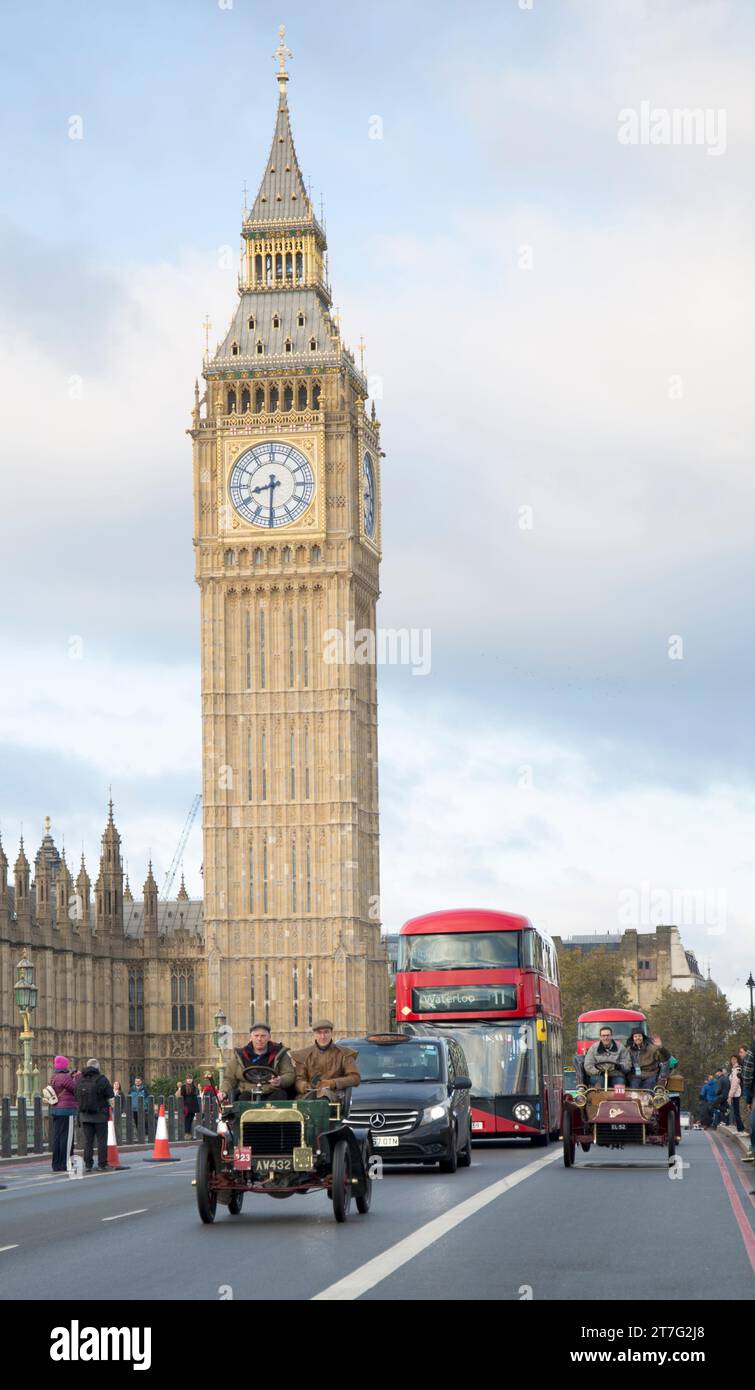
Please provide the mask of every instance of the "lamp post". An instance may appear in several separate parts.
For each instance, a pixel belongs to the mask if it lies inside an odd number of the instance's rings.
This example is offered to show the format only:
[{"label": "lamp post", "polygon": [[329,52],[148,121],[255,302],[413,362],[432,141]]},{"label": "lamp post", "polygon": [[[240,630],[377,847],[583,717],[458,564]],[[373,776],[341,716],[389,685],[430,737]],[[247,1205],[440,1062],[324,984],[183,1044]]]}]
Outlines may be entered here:
[{"label": "lamp post", "polygon": [[749,990],[750,996],[750,1019],[751,1029],[755,1027],[755,1013],[753,1005],[753,992],[755,989],[755,982],[751,971],[746,984]]},{"label": "lamp post", "polygon": [[224,1074],[224,1066],[222,1048],[225,1037],[227,1020],[226,1016],[222,1010],[218,1009],[214,1016],[215,1028],[212,1035],[213,1044],[218,1050],[218,1061],[217,1065],[218,1075],[218,1090],[223,1090]]},{"label": "lamp post", "polygon": [[20,1035],[23,1059],[22,1064],[17,1070],[17,1097],[25,1099],[28,1103],[32,1102],[35,1094],[39,1094],[39,1073],[37,1068],[32,1065],[32,1043],[34,1035],[31,1026],[31,1016],[36,1006],[38,990],[34,982],[35,969],[25,951],[16,968],[16,979],[14,992],[16,1005],[20,1012],[23,1026]]}]

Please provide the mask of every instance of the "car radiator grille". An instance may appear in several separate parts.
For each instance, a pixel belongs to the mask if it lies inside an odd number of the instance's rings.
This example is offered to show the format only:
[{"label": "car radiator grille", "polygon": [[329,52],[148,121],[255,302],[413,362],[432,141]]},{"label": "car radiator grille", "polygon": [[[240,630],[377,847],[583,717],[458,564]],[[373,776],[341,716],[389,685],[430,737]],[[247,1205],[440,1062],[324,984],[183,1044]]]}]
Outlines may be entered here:
[{"label": "car radiator grille", "polygon": [[294,1148],[301,1145],[301,1125],[297,1122],[260,1122],[249,1121],[242,1123],[241,1140],[242,1145],[251,1147],[253,1155],[278,1156],[292,1154]]},{"label": "car radiator grille", "polygon": [[609,1124],[597,1124],[595,1128],[597,1144],[644,1143],[644,1127],[640,1124],[627,1124],[623,1130],[612,1130]]},{"label": "car radiator grille", "polygon": [[[347,1117],[347,1123],[357,1126],[370,1127],[375,1134],[398,1134],[407,1133],[415,1127],[418,1121],[420,1112],[415,1109],[381,1109],[377,1106],[369,1108],[352,1106]],[[385,1121],[382,1125],[373,1123],[373,1117],[377,1114],[382,1115]]]}]

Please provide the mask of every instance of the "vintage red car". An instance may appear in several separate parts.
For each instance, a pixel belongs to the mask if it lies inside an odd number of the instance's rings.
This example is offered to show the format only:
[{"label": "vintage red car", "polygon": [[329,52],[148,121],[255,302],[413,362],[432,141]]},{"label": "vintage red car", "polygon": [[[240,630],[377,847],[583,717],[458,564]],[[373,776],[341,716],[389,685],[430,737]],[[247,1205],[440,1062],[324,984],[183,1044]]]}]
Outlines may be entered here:
[{"label": "vintage red car", "polygon": [[[622,1149],[627,1145],[653,1145],[666,1147],[669,1163],[673,1161],[677,1144],[681,1138],[679,1114],[674,1092],[669,1090],[667,1078],[659,1082],[652,1091],[631,1088],[625,1085],[608,1086],[606,1077],[597,1087],[581,1083],[574,1092],[564,1092],[562,1114],[563,1162],[568,1169],[574,1165],[577,1145],[587,1153],[593,1144],[600,1148]],[[677,1089],[681,1083],[678,1077],[673,1084]]]}]

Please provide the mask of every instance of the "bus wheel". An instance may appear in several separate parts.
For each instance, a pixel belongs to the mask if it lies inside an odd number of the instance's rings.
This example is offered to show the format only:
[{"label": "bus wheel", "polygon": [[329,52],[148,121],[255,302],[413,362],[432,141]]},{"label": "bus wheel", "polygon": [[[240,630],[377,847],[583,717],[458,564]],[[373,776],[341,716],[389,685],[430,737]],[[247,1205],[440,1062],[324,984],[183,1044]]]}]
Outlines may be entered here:
[{"label": "bus wheel", "polygon": [[532,1147],[546,1147],[549,1141],[549,1135],[547,1131],[537,1135],[531,1136],[530,1141]]},{"label": "bus wheel", "polygon": [[573,1133],[573,1123],[571,1111],[569,1107],[564,1107],[562,1123],[563,1147],[563,1161],[565,1167],[569,1168],[574,1165],[576,1148]]}]

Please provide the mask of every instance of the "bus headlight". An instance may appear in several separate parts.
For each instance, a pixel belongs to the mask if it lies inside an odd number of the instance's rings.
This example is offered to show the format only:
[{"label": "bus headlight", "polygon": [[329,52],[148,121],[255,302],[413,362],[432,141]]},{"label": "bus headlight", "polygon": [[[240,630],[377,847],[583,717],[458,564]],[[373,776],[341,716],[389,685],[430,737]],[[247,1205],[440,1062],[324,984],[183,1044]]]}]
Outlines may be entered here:
[{"label": "bus headlight", "polygon": [[527,1122],[532,1118],[533,1112],[532,1107],[526,1103],[517,1103],[513,1109],[513,1114],[516,1120],[523,1123]]},{"label": "bus headlight", "polygon": [[446,1117],[448,1112],[447,1107],[442,1104],[437,1104],[427,1108],[423,1111],[422,1120],[423,1123],[440,1120]]}]

